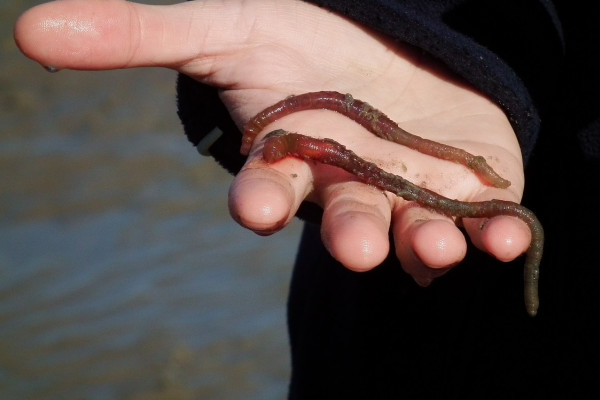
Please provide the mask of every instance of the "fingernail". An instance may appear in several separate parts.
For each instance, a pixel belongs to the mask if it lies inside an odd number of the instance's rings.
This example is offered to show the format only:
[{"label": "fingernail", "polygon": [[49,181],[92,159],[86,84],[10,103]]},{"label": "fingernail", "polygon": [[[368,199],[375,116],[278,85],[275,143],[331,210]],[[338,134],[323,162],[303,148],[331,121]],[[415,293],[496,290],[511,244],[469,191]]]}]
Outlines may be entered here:
[{"label": "fingernail", "polygon": [[43,68],[47,70],[47,71],[51,73],[55,73],[59,71],[60,71],[60,69],[52,66],[43,66]]}]

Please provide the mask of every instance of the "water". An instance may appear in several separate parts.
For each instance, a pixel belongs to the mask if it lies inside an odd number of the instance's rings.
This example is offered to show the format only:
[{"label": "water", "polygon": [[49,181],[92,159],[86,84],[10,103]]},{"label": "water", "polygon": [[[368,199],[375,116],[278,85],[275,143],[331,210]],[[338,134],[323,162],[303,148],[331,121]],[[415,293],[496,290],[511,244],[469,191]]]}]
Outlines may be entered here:
[{"label": "water", "polygon": [[0,398],[11,399],[284,399],[290,372],[285,317],[285,299],[300,226],[297,221],[276,236],[262,238],[236,225],[227,214],[227,190],[232,178],[208,158],[202,158],[186,140],[176,116],[174,97],[175,72],[155,69],[131,71],[89,72],[62,71],[53,75],[18,53],[11,35],[16,17],[34,2],[0,1],[0,364]]}]

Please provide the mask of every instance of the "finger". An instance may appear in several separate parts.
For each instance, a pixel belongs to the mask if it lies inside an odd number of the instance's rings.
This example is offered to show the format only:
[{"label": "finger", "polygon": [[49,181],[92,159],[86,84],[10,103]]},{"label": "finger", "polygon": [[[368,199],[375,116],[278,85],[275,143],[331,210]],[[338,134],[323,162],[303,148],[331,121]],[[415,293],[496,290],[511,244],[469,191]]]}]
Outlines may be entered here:
[{"label": "finger", "polygon": [[229,192],[229,208],[231,216],[241,225],[261,235],[267,235],[277,232],[288,224],[294,216],[298,208],[310,190],[311,180],[310,168],[303,161],[293,158],[287,158],[269,166],[255,153],[234,179]]},{"label": "finger", "polygon": [[[491,218],[464,218],[462,222],[465,229],[472,243],[479,249],[504,262],[511,261],[523,254],[529,247],[532,238],[530,229],[525,222],[515,217],[506,215],[501,215]],[[491,199],[499,199],[518,202],[522,191],[517,189],[510,190],[500,190],[492,188],[487,188],[471,200],[473,201],[483,201]]]},{"label": "finger", "polygon": [[394,214],[393,233],[397,256],[404,270],[421,286],[427,286],[436,278],[444,274],[452,267],[458,264],[464,257],[466,253],[466,242],[462,233],[450,219],[431,212],[413,203],[409,203],[399,208]]},{"label": "finger", "polygon": [[513,260],[523,254],[529,247],[531,240],[531,232],[526,224],[518,218],[509,216],[500,216],[490,219],[464,219],[463,224],[472,242],[477,248],[490,254],[499,260],[507,262]]},{"label": "finger", "polygon": [[117,0],[62,0],[39,5],[29,10],[20,17],[15,26],[15,40],[24,54],[46,66],[75,69],[110,69],[146,66],[160,66],[173,67],[191,60],[200,54],[208,57],[231,42],[240,41],[239,27],[234,26],[236,19],[231,16],[240,12],[238,3],[209,1],[189,2],[167,6],[152,6]]},{"label": "finger", "polygon": [[321,232],[323,242],[331,255],[349,269],[360,272],[369,270],[380,264],[386,257],[389,251],[390,203],[381,191],[358,182],[341,182],[330,185],[324,193],[324,211]]}]

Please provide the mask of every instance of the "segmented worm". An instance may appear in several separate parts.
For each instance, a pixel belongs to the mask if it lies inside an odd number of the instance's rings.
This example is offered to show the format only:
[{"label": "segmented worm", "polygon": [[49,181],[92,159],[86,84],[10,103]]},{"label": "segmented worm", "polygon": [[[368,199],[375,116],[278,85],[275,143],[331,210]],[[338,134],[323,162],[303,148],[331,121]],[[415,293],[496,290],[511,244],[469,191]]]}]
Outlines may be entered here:
[{"label": "segmented worm", "polygon": [[524,272],[524,295],[526,309],[529,315],[536,316],[539,305],[538,289],[539,267],[543,253],[544,235],[543,227],[532,211],[516,203],[497,199],[488,201],[472,202],[464,202],[447,198],[432,191],[418,186],[399,176],[386,172],[373,163],[366,161],[344,146],[331,139],[318,139],[282,130],[275,130],[265,137],[263,156],[268,163],[273,163],[289,155],[312,160],[342,168],[364,182],[380,189],[388,191],[407,200],[416,202],[439,213],[452,217],[475,218],[489,218],[501,215],[515,216],[527,224],[531,232],[531,243],[526,253]]},{"label": "segmented worm", "polygon": [[248,122],[245,128],[240,153],[247,155],[256,136],[260,132],[269,124],[285,116],[295,112],[312,109],[325,109],[338,112],[353,120],[374,134],[379,137],[408,147],[427,155],[461,164],[472,170],[487,184],[500,188],[507,188],[511,182],[501,177],[488,165],[483,156],[475,156],[461,149],[446,145],[411,134],[400,127],[382,112],[374,108],[367,103],[354,98],[349,94],[344,94],[333,91],[320,91],[291,96],[265,109]]},{"label": "segmented worm", "polygon": [[[536,316],[539,305],[538,287],[539,267],[543,253],[544,235],[543,227],[533,212],[517,203],[497,199],[478,202],[464,202],[447,198],[427,189],[418,186],[399,176],[386,172],[373,163],[364,160],[342,145],[330,139],[318,139],[277,129],[265,137],[263,156],[267,162],[272,163],[290,155],[339,167],[349,172],[364,182],[450,217],[469,218],[490,218],[501,215],[515,216],[527,224],[531,232],[531,242],[525,256],[524,277],[524,295],[526,309],[529,315]],[[377,136],[396,143],[401,144],[425,154],[464,165],[475,173],[486,183],[499,188],[507,188],[511,182],[502,178],[487,164],[482,156],[475,156],[463,150],[442,144],[408,133],[380,111],[375,109],[365,102],[355,99],[351,95],[328,91],[291,96],[267,108],[258,114],[246,125],[242,141],[241,154],[248,154],[256,135],[271,123],[285,116],[298,111],[313,109],[325,109],[338,112],[353,120]]]}]

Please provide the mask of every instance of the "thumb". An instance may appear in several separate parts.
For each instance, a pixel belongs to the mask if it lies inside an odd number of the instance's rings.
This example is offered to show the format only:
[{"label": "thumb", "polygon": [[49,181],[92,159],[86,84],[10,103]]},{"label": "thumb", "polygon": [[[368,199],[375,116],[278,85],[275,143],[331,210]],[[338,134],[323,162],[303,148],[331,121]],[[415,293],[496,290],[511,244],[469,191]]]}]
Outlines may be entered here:
[{"label": "thumb", "polygon": [[18,20],[14,28],[15,41],[24,54],[44,65],[60,69],[99,70],[149,66],[180,67],[200,56],[209,57],[219,50],[241,39],[234,24],[232,13],[241,13],[240,3],[215,1],[189,2],[166,6],[145,5],[119,0],[62,0],[36,6],[23,14]]}]

